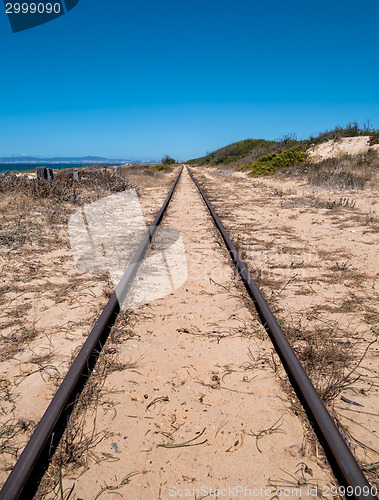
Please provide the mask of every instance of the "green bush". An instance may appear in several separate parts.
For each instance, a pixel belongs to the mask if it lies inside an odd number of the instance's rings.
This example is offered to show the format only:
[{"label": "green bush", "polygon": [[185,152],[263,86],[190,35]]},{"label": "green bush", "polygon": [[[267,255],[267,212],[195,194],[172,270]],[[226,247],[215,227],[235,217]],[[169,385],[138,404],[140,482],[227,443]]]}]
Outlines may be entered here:
[{"label": "green bush", "polygon": [[297,148],[292,148],[271,153],[262,156],[242,169],[249,169],[248,177],[271,174],[280,169],[294,166],[304,162],[307,158],[307,153]]},{"label": "green bush", "polygon": [[164,156],[161,161],[162,165],[169,165],[174,164],[176,163],[175,159],[174,159],[167,155]]}]

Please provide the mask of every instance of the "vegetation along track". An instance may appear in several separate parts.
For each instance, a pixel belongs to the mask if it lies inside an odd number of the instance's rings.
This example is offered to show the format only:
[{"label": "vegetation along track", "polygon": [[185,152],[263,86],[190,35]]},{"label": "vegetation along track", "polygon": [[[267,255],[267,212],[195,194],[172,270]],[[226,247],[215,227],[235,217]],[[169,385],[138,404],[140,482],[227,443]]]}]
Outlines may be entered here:
[{"label": "vegetation along track", "polygon": [[[136,274],[139,264],[144,256],[156,229],[160,223],[167,208],[180,177],[181,171],[163,206],[137,251],[115,292],[114,292],[42,419],[1,491],[0,498],[9,499],[17,498],[25,494],[35,483],[36,476],[44,470],[46,457],[55,446],[51,439],[52,434],[57,439],[61,432],[56,430],[68,419],[68,410],[75,394],[83,387],[89,370],[95,366],[99,346],[103,345],[119,311],[119,297],[127,292]],[[315,429],[318,437],[323,446],[334,473],[341,485],[350,486],[351,498],[375,498],[371,493],[370,486],[310,381],[270,310],[214,211],[196,181],[190,173],[213,218],[216,225],[221,234],[238,273],[255,304],[260,320],[267,331],[286,370],[289,378]]]}]

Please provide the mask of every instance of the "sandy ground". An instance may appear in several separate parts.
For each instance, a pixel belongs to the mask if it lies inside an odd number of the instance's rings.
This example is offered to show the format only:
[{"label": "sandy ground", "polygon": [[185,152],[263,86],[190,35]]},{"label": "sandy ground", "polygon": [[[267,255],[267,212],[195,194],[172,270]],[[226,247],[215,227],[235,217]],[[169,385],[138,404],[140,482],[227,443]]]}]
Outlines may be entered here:
[{"label": "sandy ground", "polygon": [[[235,276],[209,215],[196,188],[185,170],[162,224],[179,229],[185,245],[188,271],[188,279],[182,287],[165,297],[133,310],[133,328],[129,340],[118,346],[118,363],[129,368],[109,373],[102,388],[103,397],[115,411],[105,411],[101,404],[86,416],[85,432],[105,432],[104,438],[93,446],[85,467],[64,476],[63,487],[64,492],[72,491],[75,498],[110,498],[113,490],[124,498],[143,499],[164,499],[186,495],[193,498],[216,497],[212,492],[221,489],[225,498],[234,498],[238,488],[260,491],[259,496],[273,496],[277,488],[300,489],[306,498],[309,489],[329,485],[331,478],[327,468],[323,469],[309,453],[302,422],[290,408],[290,403],[275,376],[272,360],[273,349]],[[117,345],[109,341],[108,350],[116,349]]]},{"label": "sandy ground", "polygon": [[[185,171],[162,225],[179,229],[184,244],[188,276],[186,283],[165,297],[120,314],[87,387],[77,405],[64,438],[36,498],[113,498],[115,493],[133,499],[164,499],[184,495],[194,498],[215,497],[214,490],[224,489],[223,497],[243,496],[246,489],[256,490],[254,496],[271,498],[278,489],[305,497],[321,493],[334,481],[283,372],[271,345],[231,267],[228,257],[197,191]],[[377,473],[378,428],[377,327],[378,320],[377,258],[378,196],[374,189],[344,193],[308,186],[305,181],[271,178],[247,179],[245,174],[201,168],[195,172],[270,303],[299,356],[328,405],[352,449],[373,479]],[[41,252],[41,233],[26,250],[19,241],[20,249],[2,249],[1,260],[4,283],[2,303],[0,453],[0,480],[6,477],[69,366],[73,355],[83,342],[109,293],[109,284],[105,276],[84,275],[75,270],[69,248],[66,225],[58,224],[55,236],[48,232]],[[141,190],[140,199],[147,222],[151,222],[175,177],[173,173]],[[2,198],[1,210],[9,222],[33,229],[32,223],[13,213],[13,201]]]},{"label": "sandy ground", "polygon": [[[2,270],[0,334],[0,484],[4,481],[71,364],[74,355],[83,343],[106,301],[112,288],[106,275],[82,274],[75,268],[67,232],[67,218],[79,207],[65,204],[53,205],[50,200],[34,201],[23,195],[2,194],[0,202],[1,219],[0,234],[0,265]],[[152,179],[143,176],[135,179],[144,183],[140,193],[140,200],[147,223],[151,223],[162,203],[175,177],[174,173]]]},{"label": "sandy ground", "polygon": [[378,329],[378,280],[379,260],[378,253],[379,205],[377,188],[371,187],[364,190],[342,191],[310,186],[306,181],[273,177],[247,179],[244,174],[211,168],[207,170],[196,168],[195,173],[247,263],[253,276],[261,288],[310,376],[339,425],[342,433],[370,479],[377,484],[378,480],[379,428]]},{"label": "sandy ground", "polygon": [[[359,137],[343,138],[337,140],[331,140],[313,147],[309,151],[310,157],[317,161],[346,154],[352,155],[367,152],[370,147],[369,142],[370,136],[363,136]],[[379,145],[372,146],[372,148],[379,151]]]}]

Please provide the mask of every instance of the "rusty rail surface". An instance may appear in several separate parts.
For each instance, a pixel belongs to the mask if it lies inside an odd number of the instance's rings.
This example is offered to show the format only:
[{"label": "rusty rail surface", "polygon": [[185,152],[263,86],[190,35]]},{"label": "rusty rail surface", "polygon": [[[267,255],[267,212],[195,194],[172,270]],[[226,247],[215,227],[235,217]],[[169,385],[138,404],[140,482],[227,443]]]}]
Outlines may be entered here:
[{"label": "rusty rail surface", "polygon": [[91,356],[101,340],[100,348],[104,344],[111,325],[119,312],[119,305],[127,293],[134,279],[140,264],[146,253],[155,232],[162,219],[171,199],[182,172],[183,167],[179,173],[172,188],[159,212],[134,255],[123,276],[102,312],[56,393],[27,444],[0,492],[0,500],[15,500],[21,497],[31,498],[30,492],[26,485],[31,480],[38,461],[45,448],[49,445],[58,422],[74,393],[81,392],[75,390],[88,367]]},{"label": "rusty rail surface", "polygon": [[189,168],[188,170],[191,177],[199,191],[212,217],[217,228],[221,234],[235,267],[256,307],[260,319],[267,332],[284,367],[291,383],[310,420],[323,447],[335,476],[345,491],[352,491],[345,497],[359,500],[377,500],[377,496],[373,494],[373,488],[369,483],[339,431],[333,419],[326,408],[283,332],[258,287],[252,278],[245,263],[241,258],[217,215]]}]

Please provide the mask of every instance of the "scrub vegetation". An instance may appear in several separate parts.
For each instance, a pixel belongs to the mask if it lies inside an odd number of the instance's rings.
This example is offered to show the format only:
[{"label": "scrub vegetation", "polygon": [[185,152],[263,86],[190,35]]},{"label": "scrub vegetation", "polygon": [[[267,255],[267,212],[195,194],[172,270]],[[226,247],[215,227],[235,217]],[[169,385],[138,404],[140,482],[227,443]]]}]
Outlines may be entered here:
[{"label": "scrub vegetation", "polygon": [[303,163],[307,157],[307,153],[298,148],[291,148],[286,150],[274,152],[260,157],[250,164],[241,168],[241,170],[251,170],[248,174],[249,177],[263,175],[267,175],[281,169],[291,167]]},{"label": "scrub vegetation", "polygon": [[[361,126],[356,122],[352,122],[343,127],[337,126],[331,130],[323,131],[316,135],[304,140],[298,140],[295,135],[288,135],[278,140],[252,139],[247,139],[231,144],[206,155],[206,156],[189,160],[189,164],[195,166],[208,166],[223,165],[237,169],[249,171],[248,176],[268,175],[280,170],[287,169],[287,173],[309,173],[313,168],[307,158],[307,152],[311,147],[331,140],[336,141],[346,138],[364,136],[370,137],[370,146],[379,144],[379,131],[368,124]],[[309,175],[309,178],[320,184],[321,180],[328,177],[324,172],[331,168],[329,178],[333,178],[333,185],[341,184],[344,188],[350,185],[357,187],[364,186],[370,176],[366,168],[363,176],[354,174],[352,179],[339,171],[344,172],[346,168],[358,169],[367,158],[360,158],[355,161],[345,158],[336,160],[328,160],[318,169],[320,174]],[[369,153],[368,158],[370,165],[369,170],[371,171],[375,162],[375,153]]]}]

